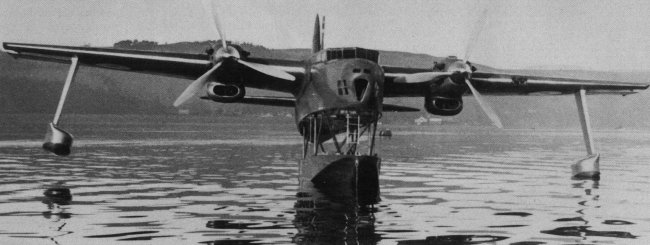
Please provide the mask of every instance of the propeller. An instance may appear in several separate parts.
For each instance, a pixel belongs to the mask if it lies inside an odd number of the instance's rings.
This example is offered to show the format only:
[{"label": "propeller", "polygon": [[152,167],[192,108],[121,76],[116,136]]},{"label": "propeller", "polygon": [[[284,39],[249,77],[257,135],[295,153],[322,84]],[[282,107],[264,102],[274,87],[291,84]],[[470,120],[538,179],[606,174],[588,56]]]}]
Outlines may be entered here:
[{"label": "propeller", "polygon": [[503,126],[498,116],[495,111],[494,111],[490,105],[490,104],[483,100],[482,96],[480,94],[474,87],[471,83],[468,77],[465,81],[465,82],[471,91],[474,97],[478,103],[479,105],[486,114],[492,121],[494,125],[501,129],[503,128]]},{"label": "propeller", "polygon": [[216,69],[219,68],[222,62],[218,62],[220,63],[215,64],[211,69],[196,80],[189,85],[181,94],[175,101],[173,104],[174,107],[178,107],[187,101],[199,92],[205,87],[209,80],[209,78]]},{"label": "propeller", "polygon": [[227,51],[227,44],[226,40],[227,40],[224,32],[219,18],[214,9],[214,6],[210,0],[203,0],[202,2],[207,13],[209,14],[212,19],[213,26],[218,34],[222,42],[222,47],[224,47]]},{"label": "propeller", "polygon": [[481,33],[484,28],[487,21],[487,9],[485,8],[481,13],[475,24],[474,29],[467,44],[465,52],[464,61],[467,65],[467,75],[465,79],[465,83],[469,88],[479,105],[484,112],[490,119],[493,123],[493,124],[499,128],[504,128],[498,116],[488,102],[484,100],[482,96],[475,88],[471,83],[470,79],[472,72],[472,67],[468,60],[478,40]]},{"label": "propeller", "polygon": [[483,9],[483,10],[480,15],[475,24],[469,40],[468,41],[465,51],[464,61],[468,61],[471,54],[477,42],[480,35],[486,24],[487,20],[487,13],[488,13],[487,9]]},{"label": "propeller", "polygon": [[288,73],[270,66],[261,64],[248,62],[243,60],[237,60],[240,64],[244,65],[257,71],[265,74],[271,76],[282,79],[291,81],[296,80],[294,76]]},{"label": "propeller", "polygon": [[240,53],[233,47],[228,46],[223,28],[217,14],[212,5],[208,0],[202,1],[207,13],[211,15],[213,25],[222,42],[222,47],[212,54],[211,58],[213,62],[213,67],[188,86],[174,102],[173,106],[178,107],[187,101],[206,87],[211,77],[226,59],[232,59],[238,63],[264,74],[281,79],[292,81],[296,79],[294,76],[281,70],[266,65],[253,63],[240,60]]}]

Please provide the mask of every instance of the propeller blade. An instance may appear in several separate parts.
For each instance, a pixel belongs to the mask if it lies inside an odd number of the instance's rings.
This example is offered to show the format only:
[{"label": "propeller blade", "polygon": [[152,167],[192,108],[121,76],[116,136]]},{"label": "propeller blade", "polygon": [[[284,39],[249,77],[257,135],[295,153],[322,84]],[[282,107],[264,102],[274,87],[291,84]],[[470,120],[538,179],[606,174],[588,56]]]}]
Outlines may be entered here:
[{"label": "propeller blade", "polygon": [[486,114],[492,121],[494,125],[501,129],[503,128],[503,126],[497,114],[487,102],[483,100],[482,96],[480,94],[474,87],[469,80],[470,79],[465,79],[465,81],[472,93],[475,98],[482,109]]},{"label": "propeller blade", "polygon": [[296,80],[294,76],[284,71],[274,68],[273,67],[261,64],[253,63],[241,60],[237,60],[237,62],[267,75],[286,80],[292,81]]},{"label": "propeller blade", "polygon": [[395,78],[394,81],[396,83],[418,83],[427,82],[441,78],[443,78],[451,75],[451,73],[449,72],[421,72],[423,73],[419,73],[407,74],[403,76]]},{"label": "propeller blade", "polygon": [[479,18],[475,24],[474,29],[467,44],[465,52],[464,61],[468,61],[471,54],[479,38],[481,33],[484,28],[487,21],[487,13],[488,13],[487,9],[483,9],[482,13],[480,14]]},{"label": "propeller blade", "polygon": [[212,1],[208,0],[203,0],[203,4],[211,18],[215,28],[222,42],[222,47],[226,49],[227,51],[226,37],[216,11],[214,10],[214,6]]},{"label": "propeller blade", "polygon": [[177,107],[181,105],[191,98],[196,94],[202,90],[206,85],[209,80],[208,79],[216,70],[222,63],[221,61],[215,65],[208,71],[188,86],[175,101],[173,104],[174,107]]}]

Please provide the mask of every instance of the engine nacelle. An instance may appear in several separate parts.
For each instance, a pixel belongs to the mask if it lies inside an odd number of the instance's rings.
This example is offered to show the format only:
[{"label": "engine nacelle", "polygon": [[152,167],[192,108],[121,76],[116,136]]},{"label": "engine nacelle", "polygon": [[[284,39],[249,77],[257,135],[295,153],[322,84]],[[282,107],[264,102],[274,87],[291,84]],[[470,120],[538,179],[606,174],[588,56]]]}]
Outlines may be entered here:
[{"label": "engine nacelle", "polygon": [[451,116],[459,114],[463,108],[463,102],[460,96],[456,98],[429,95],[425,97],[425,104],[424,106],[427,111],[428,112],[435,115],[446,116]]},{"label": "engine nacelle", "polygon": [[245,87],[241,85],[233,84],[223,84],[214,82],[210,82],[207,87],[208,91],[207,92],[207,97],[212,100],[217,102],[228,103],[236,102],[244,98],[245,94]]},{"label": "engine nacelle", "polygon": [[459,114],[462,111],[463,107],[462,95],[467,92],[468,88],[464,83],[466,76],[465,74],[458,73],[447,78],[437,81],[429,83],[426,91],[424,95],[424,106],[427,112],[435,115],[446,116],[451,116]]}]

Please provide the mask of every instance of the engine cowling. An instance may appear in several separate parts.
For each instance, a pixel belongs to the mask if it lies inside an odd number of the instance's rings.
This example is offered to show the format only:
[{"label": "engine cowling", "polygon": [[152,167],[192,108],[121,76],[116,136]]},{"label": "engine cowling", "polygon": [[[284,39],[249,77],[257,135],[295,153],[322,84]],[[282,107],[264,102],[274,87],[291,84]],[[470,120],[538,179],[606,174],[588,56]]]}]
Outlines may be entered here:
[{"label": "engine cowling", "polygon": [[435,96],[426,96],[425,99],[425,109],[430,113],[435,115],[446,116],[451,116],[459,114],[463,108],[463,102],[461,97],[453,98],[449,97]]},{"label": "engine cowling", "polygon": [[463,107],[462,95],[466,92],[467,88],[462,82],[455,81],[453,76],[439,81],[430,83],[424,97],[425,101],[425,109],[431,114],[443,116],[451,116],[459,114],[462,111]]},{"label": "engine cowling", "polygon": [[233,84],[223,84],[214,82],[210,82],[207,87],[207,97],[212,100],[217,102],[228,103],[236,102],[242,99],[245,95],[245,87],[241,85]]}]

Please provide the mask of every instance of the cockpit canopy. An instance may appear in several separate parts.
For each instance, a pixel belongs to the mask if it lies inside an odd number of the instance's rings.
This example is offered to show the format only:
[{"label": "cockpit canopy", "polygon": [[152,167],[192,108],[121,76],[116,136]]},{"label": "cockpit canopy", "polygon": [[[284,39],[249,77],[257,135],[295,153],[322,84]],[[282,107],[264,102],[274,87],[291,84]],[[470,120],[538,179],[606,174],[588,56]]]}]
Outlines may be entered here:
[{"label": "cockpit canopy", "polygon": [[355,47],[346,47],[344,48],[329,48],[322,51],[318,54],[316,58],[316,62],[323,62],[338,59],[351,59],[356,58],[369,60],[377,64],[379,60],[379,51]]}]

